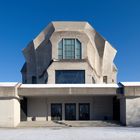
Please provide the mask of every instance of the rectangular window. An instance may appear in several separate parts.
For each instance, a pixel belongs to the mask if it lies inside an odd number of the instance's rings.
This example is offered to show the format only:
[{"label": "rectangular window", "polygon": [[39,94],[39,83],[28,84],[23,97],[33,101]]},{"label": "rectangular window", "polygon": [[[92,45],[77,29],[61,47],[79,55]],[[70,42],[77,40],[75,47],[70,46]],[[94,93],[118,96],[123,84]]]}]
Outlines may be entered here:
[{"label": "rectangular window", "polygon": [[81,59],[81,44],[79,40],[77,39],[63,39],[59,42],[58,47],[58,59]]},{"label": "rectangular window", "polygon": [[58,84],[71,84],[69,83],[74,84],[81,84],[85,83],[85,71],[83,70],[56,70],[55,73],[55,83]]},{"label": "rectangular window", "polygon": [[36,84],[37,83],[37,79],[36,76],[32,76],[32,84]]},{"label": "rectangular window", "polygon": [[63,43],[64,42],[60,41],[58,47],[58,59],[63,59]]},{"label": "rectangular window", "polygon": [[107,83],[107,76],[103,76],[103,83]]},{"label": "rectangular window", "polygon": [[65,59],[74,59],[75,48],[75,44],[74,41],[76,40],[72,39],[64,39],[64,47],[65,55]]}]

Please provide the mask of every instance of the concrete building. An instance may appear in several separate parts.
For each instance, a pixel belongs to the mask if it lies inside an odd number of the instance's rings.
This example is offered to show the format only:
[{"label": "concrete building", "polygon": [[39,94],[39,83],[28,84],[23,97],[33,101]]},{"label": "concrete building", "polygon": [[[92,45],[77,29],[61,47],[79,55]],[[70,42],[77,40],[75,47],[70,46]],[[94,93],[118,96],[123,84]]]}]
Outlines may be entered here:
[{"label": "concrete building", "polygon": [[0,83],[0,127],[15,127],[22,121],[41,121],[64,120],[112,120],[116,120],[125,125],[140,126],[140,101],[140,83],[135,83],[121,82],[117,84],[117,69],[113,61],[117,52],[106,39],[105,39],[86,22],[52,22],[32,41],[29,44],[23,51],[26,61],[21,70],[22,76],[22,83]]}]

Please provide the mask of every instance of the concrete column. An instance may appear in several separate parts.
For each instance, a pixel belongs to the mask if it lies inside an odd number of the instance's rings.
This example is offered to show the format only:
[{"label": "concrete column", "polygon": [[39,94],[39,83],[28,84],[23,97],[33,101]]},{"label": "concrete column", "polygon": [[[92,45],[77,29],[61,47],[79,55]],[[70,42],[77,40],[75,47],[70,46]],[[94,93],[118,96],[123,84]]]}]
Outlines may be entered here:
[{"label": "concrete column", "polygon": [[126,98],[125,97],[121,97],[120,100],[120,121],[122,125],[126,125]]},{"label": "concrete column", "polygon": [[65,120],[65,103],[62,103],[62,120]]}]

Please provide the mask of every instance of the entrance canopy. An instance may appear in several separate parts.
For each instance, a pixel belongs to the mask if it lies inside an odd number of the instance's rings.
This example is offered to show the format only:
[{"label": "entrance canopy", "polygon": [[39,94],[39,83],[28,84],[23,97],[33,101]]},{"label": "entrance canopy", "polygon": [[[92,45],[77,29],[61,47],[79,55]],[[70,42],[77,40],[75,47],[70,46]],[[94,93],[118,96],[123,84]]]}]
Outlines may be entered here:
[{"label": "entrance canopy", "polygon": [[102,95],[104,96],[107,95],[115,95],[117,94],[117,90],[119,87],[119,85],[115,84],[21,84],[19,88],[18,89],[18,95],[21,96],[27,97],[30,96],[74,96],[78,95],[83,96]]}]

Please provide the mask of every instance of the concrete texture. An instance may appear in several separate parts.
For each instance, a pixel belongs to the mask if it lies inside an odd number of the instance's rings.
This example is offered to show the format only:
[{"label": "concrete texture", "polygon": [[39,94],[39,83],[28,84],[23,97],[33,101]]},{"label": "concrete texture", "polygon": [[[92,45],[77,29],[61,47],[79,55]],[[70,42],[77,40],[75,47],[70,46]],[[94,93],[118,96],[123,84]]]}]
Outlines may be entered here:
[{"label": "concrete texture", "polygon": [[[128,84],[129,85],[125,85],[119,83],[119,85],[115,84],[95,84],[89,85],[91,84],[77,85],[58,85],[34,84],[28,85],[30,84],[10,83],[0,83],[0,127],[16,127],[20,122],[20,101],[25,96],[28,100],[27,104],[28,110],[28,114],[27,119],[30,121],[33,116],[37,116],[37,121],[42,121],[51,120],[50,109],[50,104],[59,102],[63,104],[72,102],[76,103],[78,109],[78,103],[83,102],[87,103],[87,102],[91,104],[90,111],[90,119],[97,120],[103,119],[104,115],[107,115],[112,120],[113,105],[112,101],[112,97],[115,96],[120,100],[120,121],[123,125],[132,126],[140,126],[140,101],[139,92],[140,84],[136,83],[132,85]],[[62,116],[63,120],[64,120],[64,110]],[[78,117],[78,112],[77,113],[77,119]]]},{"label": "concrete texture", "polygon": [[49,128],[58,128],[56,127],[63,128],[77,127],[81,128],[79,127],[121,127],[120,123],[117,121],[30,121],[26,122],[28,121],[24,121],[20,123],[16,128],[38,128],[42,127]]},{"label": "concrete texture", "polygon": [[[111,44],[95,31],[88,22],[52,22],[32,41],[31,41],[28,45],[23,51],[26,61],[21,71],[22,75],[23,83],[32,83],[32,77],[35,76],[37,81],[37,83],[41,83],[41,84],[45,83],[54,84],[55,82],[54,74],[55,70],[67,69],[72,70],[78,69],[81,70],[81,69],[86,71],[86,74],[85,79],[86,79],[85,83],[103,83],[103,77],[107,75],[107,79],[106,83],[115,83],[117,80],[116,75],[117,77],[117,69],[114,63],[114,59],[116,54],[116,50],[111,46]],[[73,38],[78,39],[81,43],[82,51],[82,55],[81,59],[76,60],[65,60],[65,62],[59,59],[58,58],[58,46],[59,42],[64,38]]]},{"label": "concrete texture", "polygon": [[0,83],[0,127],[16,127],[20,122],[20,103],[17,88],[18,88],[20,84],[16,83]]},{"label": "concrete texture", "polygon": [[126,98],[126,125],[131,126],[140,126],[140,97],[128,97],[130,98]]}]

